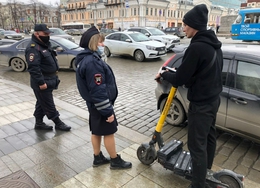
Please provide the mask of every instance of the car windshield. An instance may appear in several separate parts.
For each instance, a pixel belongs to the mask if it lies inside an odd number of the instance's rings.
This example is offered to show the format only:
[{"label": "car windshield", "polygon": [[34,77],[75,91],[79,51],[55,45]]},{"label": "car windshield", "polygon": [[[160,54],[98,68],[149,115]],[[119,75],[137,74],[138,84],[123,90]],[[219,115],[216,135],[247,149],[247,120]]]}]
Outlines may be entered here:
[{"label": "car windshield", "polygon": [[149,29],[148,29],[151,33],[153,35],[166,35],[164,32],[156,28],[151,28]]},{"label": "car windshield", "polygon": [[18,34],[14,31],[4,31],[4,34]]},{"label": "car windshield", "polygon": [[62,29],[56,28],[55,29],[51,28],[50,29],[53,33],[50,34],[57,35],[62,35],[66,34]]},{"label": "car windshield", "polygon": [[79,45],[64,38],[60,38],[57,40],[53,40],[60,44],[69,49],[75,49],[79,47]]},{"label": "car windshield", "polygon": [[128,35],[136,42],[140,42],[149,41],[150,39],[146,36],[144,34],[138,33],[133,33]]}]

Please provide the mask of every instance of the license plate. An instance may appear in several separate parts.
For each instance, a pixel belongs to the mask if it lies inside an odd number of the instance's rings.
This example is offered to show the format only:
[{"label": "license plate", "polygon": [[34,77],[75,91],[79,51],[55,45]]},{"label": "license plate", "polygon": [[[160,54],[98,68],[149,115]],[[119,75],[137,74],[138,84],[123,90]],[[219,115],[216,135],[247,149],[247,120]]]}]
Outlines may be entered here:
[{"label": "license plate", "polygon": [[159,51],[158,55],[159,54],[165,54],[165,51]]}]

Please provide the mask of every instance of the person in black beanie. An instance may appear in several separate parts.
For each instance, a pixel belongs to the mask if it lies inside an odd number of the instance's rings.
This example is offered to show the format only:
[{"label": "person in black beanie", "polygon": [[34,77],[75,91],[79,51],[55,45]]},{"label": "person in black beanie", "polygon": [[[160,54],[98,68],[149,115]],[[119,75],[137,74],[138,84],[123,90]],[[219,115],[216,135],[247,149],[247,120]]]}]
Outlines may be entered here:
[{"label": "person in black beanie", "polygon": [[[103,61],[100,55],[97,51],[100,37],[100,33],[94,25],[83,34],[80,41],[80,46],[85,49],[76,56],[76,76],[77,86],[80,94],[86,102],[89,113],[89,126],[92,134],[91,139],[94,152],[94,156],[93,167],[97,167],[101,165],[110,163],[110,169],[122,169],[131,168],[132,164],[123,160],[116,152],[114,134],[117,130],[118,123],[114,111],[113,106],[117,97],[118,93],[115,77],[110,66]],[[104,145],[111,159],[105,157],[101,151],[101,144],[102,136],[104,139]]]},{"label": "person in black beanie", "polygon": [[206,179],[207,169],[211,170],[214,158],[216,146],[215,126],[216,120],[216,116],[220,103],[220,94],[222,90],[222,80],[221,76],[223,65],[223,56],[221,48],[222,43],[217,38],[213,30],[207,30],[208,14],[208,10],[205,4],[201,4],[196,6],[185,14],[183,18],[184,31],[188,38],[192,38],[190,44],[186,50],[181,65],[177,69],[176,74],[166,70],[161,72],[156,75],[156,80],[161,77],[176,86],[180,86],[185,85],[188,89],[187,97],[190,102],[188,112],[188,147],[190,151],[192,159],[192,182],[189,188],[204,188],[209,186],[205,182]]}]

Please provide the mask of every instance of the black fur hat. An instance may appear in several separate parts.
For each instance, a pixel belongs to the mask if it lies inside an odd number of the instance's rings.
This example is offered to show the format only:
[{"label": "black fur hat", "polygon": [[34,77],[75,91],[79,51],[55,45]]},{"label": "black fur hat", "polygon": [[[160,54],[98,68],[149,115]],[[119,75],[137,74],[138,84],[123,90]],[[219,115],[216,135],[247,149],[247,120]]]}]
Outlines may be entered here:
[{"label": "black fur hat", "polygon": [[98,34],[100,33],[98,29],[94,26],[93,26],[85,32],[83,34],[81,38],[79,46],[83,48],[88,48],[88,45],[90,40],[93,35]]},{"label": "black fur hat", "polygon": [[201,4],[197,5],[192,9],[187,12],[184,16],[183,18],[183,22],[187,25],[197,30],[206,30],[207,26],[208,18],[208,10],[205,4]]}]

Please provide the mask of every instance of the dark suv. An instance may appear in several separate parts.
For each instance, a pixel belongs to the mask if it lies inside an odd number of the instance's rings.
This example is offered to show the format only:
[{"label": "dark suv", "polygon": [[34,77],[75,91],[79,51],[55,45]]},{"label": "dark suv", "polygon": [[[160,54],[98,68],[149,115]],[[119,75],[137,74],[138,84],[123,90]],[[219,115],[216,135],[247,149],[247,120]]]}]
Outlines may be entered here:
[{"label": "dark suv", "polygon": [[[254,45],[227,45],[222,47],[223,55],[223,67],[222,76],[223,90],[220,96],[221,98],[221,103],[217,114],[216,127],[223,130],[251,140],[260,143],[260,118],[259,114],[260,110],[260,56],[260,46]],[[175,97],[172,103],[171,108],[166,118],[166,122],[172,125],[180,125],[187,119],[187,115],[189,102],[187,98],[187,89],[183,86],[179,86]],[[168,82],[163,81],[159,84],[158,82],[155,92],[157,101],[157,107],[162,111],[171,86]],[[173,55],[168,61],[164,63],[164,66],[174,67],[178,68],[181,64],[184,53],[182,52]]]},{"label": "dark suv", "polygon": [[169,28],[165,28],[164,32],[167,34],[170,34],[175,35],[181,38],[182,40],[186,35],[184,31],[183,33],[183,28],[181,27],[167,27]]}]

